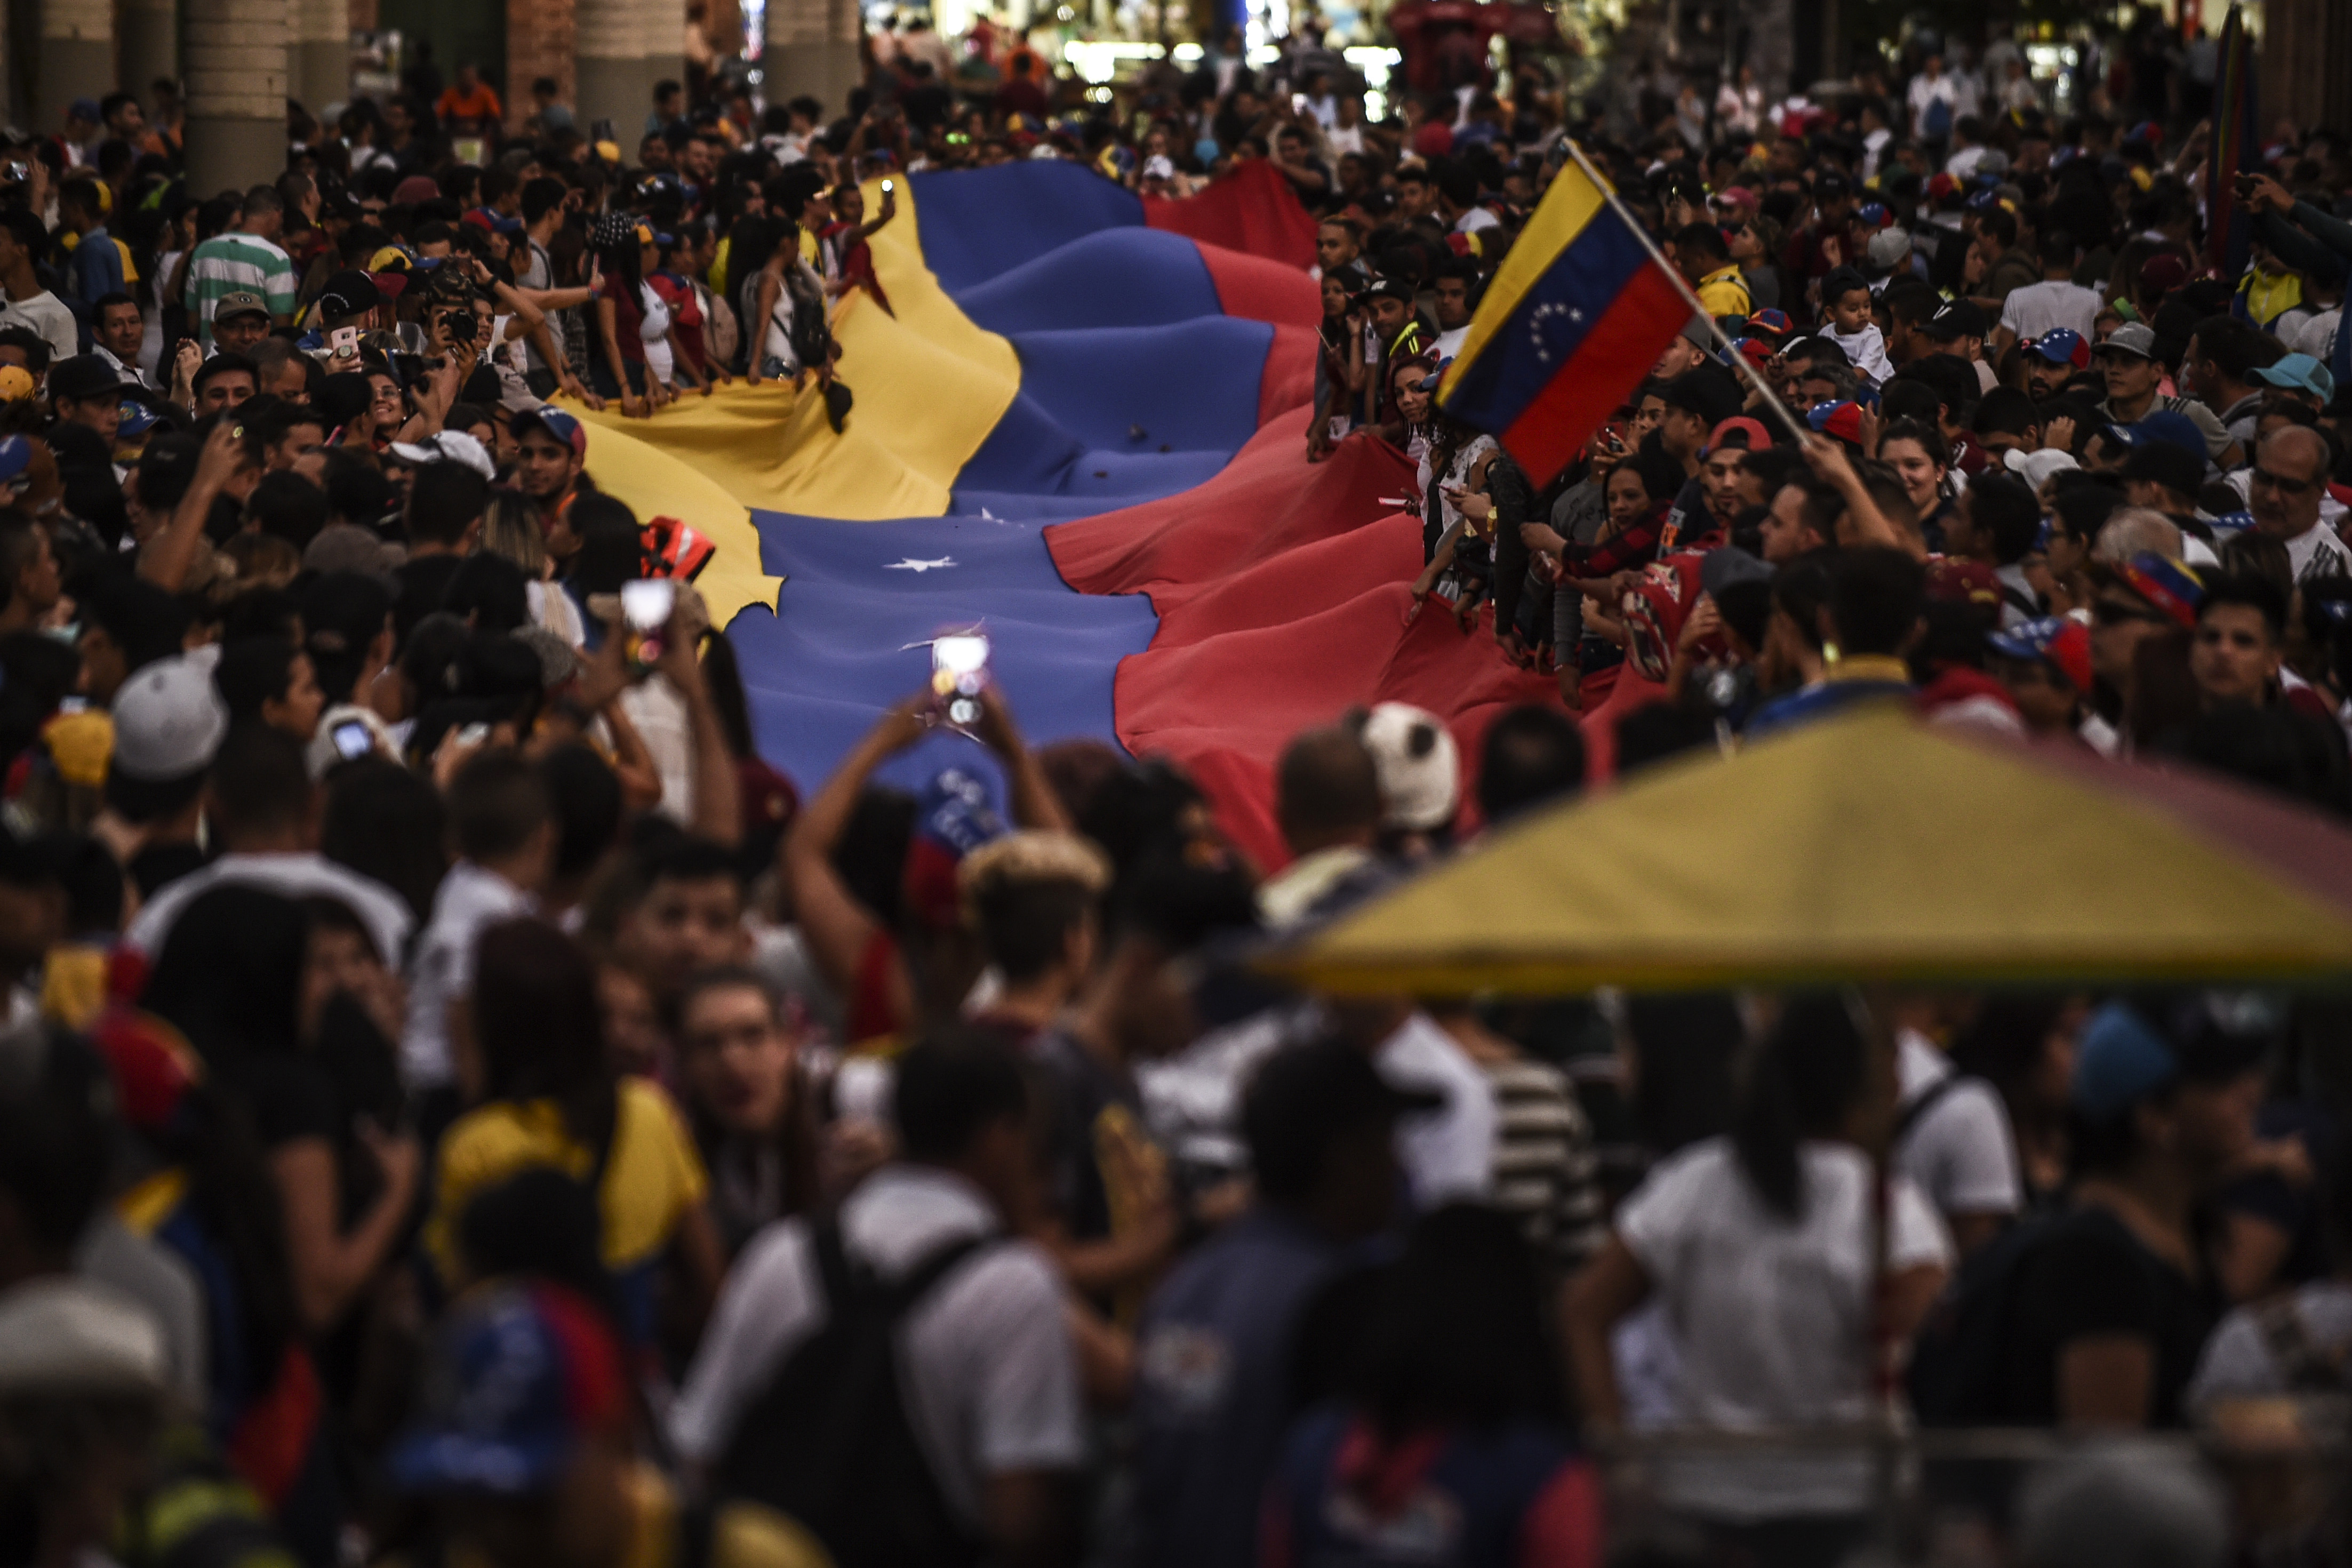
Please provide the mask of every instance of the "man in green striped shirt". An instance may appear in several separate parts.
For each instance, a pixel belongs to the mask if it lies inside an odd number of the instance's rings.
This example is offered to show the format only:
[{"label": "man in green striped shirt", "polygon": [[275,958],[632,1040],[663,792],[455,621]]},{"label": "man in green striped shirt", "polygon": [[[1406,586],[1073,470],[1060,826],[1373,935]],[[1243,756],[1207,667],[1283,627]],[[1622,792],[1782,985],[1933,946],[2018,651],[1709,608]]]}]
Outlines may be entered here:
[{"label": "man in green striped shirt", "polygon": [[238,225],[200,244],[189,260],[184,300],[207,354],[214,347],[213,319],[221,298],[234,292],[249,292],[263,298],[277,325],[291,325],[297,304],[297,275],[291,259],[277,242],[283,230],[284,205],[276,188],[266,184],[254,186],[245,196]]}]

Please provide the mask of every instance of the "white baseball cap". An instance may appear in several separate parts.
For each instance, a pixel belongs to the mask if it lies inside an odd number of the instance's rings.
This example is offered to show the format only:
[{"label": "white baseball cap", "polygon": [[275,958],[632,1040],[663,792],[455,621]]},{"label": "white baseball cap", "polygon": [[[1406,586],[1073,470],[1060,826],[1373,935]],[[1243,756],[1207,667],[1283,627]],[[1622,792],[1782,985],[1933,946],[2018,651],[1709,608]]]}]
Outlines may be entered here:
[{"label": "white baseball cap", "polygon": [[166,1387],[166,1355],[162,1333],[152,1316],[132,1298],[102,1284],[71,1276],[36,1279],[0,1293],[0,1394],[160,1394]]},{"label": "white baseball cap", "polygon": [[441,462],[457,462],[472,468],[488,481],[496,479],[496,463],[480,441],[471,435],[456,431],[442,431],[419,443],[394,442],[390,450],[404,461],[419,466]]},{"label": "white baseball cap", "polygon": [[164,783],[184,778],[209,766],[230,725],[229,713],[211,678],[211,661],[183,655],[150,663],[132,674],[116,694],[111,711],[114,731],[112,765],[129,778],[148,783]]}]

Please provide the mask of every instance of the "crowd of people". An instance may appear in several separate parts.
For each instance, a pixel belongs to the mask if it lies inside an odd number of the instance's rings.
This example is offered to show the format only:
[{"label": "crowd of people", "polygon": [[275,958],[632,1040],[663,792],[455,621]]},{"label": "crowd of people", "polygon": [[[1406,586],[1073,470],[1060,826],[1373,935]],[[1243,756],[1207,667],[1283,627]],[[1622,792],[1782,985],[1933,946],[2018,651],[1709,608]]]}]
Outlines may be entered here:
[{"label": "crowd of people", "polygon": [[[2342,531],[2352,489],[2339,321],[2352,231],[2339,213],[2352,186],[2352,152],[2335,136],[2271,146],[2264,171],[2231,178],[2250,237],[2242,272],[2220,273],[2204,237],[2205,127],[2168,151],[2161,128],[2019,112],[1949,122],[1865,96],[1842,120],[1809,106],[1778,134],[1692,151],[1677,134],[1586,144],[1700,307],[1638,385],[1548,485],[1538,487],[1496,439],[1448,416],[1439,395],[1490,279],[1565,157],[1415,134],[1427,153],[1369,200],[1335,194],[1321,207],[1323,321],[1309,460],[1352,438],[1388,441],[1416,461],[1424,549],[1409,620],[1434,596],[1466,634],[1484,626],[1511,660],[1556,675],[1570,707],[1599,710],[1624,679],[1696,725],[1756,734],[1896,684],[1918,688],[1923,706],[2033,735],[2073,734],[2101,752],[2182,754],[2344,810],[2352,557]],[[1883,552],[1865,626],[1839,608],[1834,577]]]},{"label": "crowd of people", "polygon": [[[545,83],[519,137],[480,81],[290,119],[285,174],[238,195],[185,188],[173,101],[79,103],[0,191],[0,1562],[65,1563],[1832,1563],[1879,1530],[1869,1454],[1827,1447],[1670,1455],[1649,1482],[1682,1528],[1630,1540],[1597,1458],[1642,1435],[1882,1434],[1892,1400],[1928,1425],[2160,1431],[2224,1426],[2249,1402],[2340,1394],[2352,1323],[2339,1007],[2260,994],[1318,1000],[1263,980],[1252,956],[1586,782],[1584,732],[1549,703],[1495,717],[1470,763],[1442,716],[1388,702],[1297,734],[1275,769],[1283,866],[1253,865],[1181,767],[1087,741],[1030,746],[1005,690],[966,694],[965,755],[909,795],[877,774],[943,722],[937,693],[910,695],[807,793],[760,758],[735,658],[692,584],[710,544],[596,488],[593,429],[552,397],[646,416],[738,375],[855,412],[828,321],[889,303],[868,247],[908,172],[1057,156],[1167,195],[1265,158],[1317,217],[1325,322],[1307,458],[1381,439],[1418,462],[1428,599],[1613,724],[1619,772],[1881,700],[2121,755],[2180,757],[2341,812],[2352,646],[2338,329],[2352,170],[2340,138],[2284,140],[2241,189],[2255,245],[2242,276],[2211,274],[2198,135],[2038,112],[1937,114],[1931,90],[1815,109],[1727,141],[1586,139],[1705,309],[1551,486],[1434,400],[1489,281],[1586,126],[1539,68],[1400,99],[1381,121],[1310,30],[1260,72],[1232,45],[1121,88],[1117,122],[1017,39],[970,40],[985,88],[919,26],[897,36],[850,104],[752,106],[724,72],[662,93],[634,152],[584,138]],[[2047,1476],[1996,1527],[2028,1564],[2130,1563],[2141,1526],[2200,1564],[2232,1544],[2210,1479],[2171,1458],[2095,1455]],[[2284,1548],[2340,1552],[2340,1513]]]}]

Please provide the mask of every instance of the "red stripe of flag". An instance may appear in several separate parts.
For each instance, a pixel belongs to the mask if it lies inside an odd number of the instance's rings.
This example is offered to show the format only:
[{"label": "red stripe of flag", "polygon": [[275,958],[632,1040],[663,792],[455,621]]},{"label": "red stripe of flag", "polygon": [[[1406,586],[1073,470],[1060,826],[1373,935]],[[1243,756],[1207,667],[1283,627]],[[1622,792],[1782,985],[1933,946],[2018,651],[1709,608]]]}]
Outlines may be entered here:
[{"label": "red stripe of flag", "polygon": [[1500,435],[1502,442],[1538,489],[1549,482],[1650,372],[1667,345],[1691,319],[1691,308],[1662,269],[1654,263],[1639,269],[1541,392]]}]

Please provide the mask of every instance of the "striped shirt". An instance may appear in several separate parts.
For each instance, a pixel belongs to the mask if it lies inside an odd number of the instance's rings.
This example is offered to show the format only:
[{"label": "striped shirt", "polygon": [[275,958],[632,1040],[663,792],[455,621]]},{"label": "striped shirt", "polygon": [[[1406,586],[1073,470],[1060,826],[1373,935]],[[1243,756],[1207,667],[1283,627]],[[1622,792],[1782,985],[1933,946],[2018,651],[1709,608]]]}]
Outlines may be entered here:
[{"label": "striped shirt", "polygon": [[255,236],[232,231],[208,239],[197,247],[188,264],[184,300],[207,351],[212,345],[212,321],[219,300],[229,292],[245,291],[262,296],[273,317],[290,317],[296,308],[297,275],[289,254],[272,242]]},{"label": "striped shirt", "polygon": [[1559,1069],[1540,1061],[1520,1058],[1480,1063],[1493,1089],[1499,1117],[1494,1159],[1494,1204],[1521,1220],[1538,1254],[1564,1271],[1580,1267],[1598,1247],[1606,1232],[1593,1134],[1569,1079]]}]

